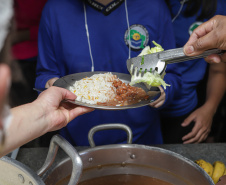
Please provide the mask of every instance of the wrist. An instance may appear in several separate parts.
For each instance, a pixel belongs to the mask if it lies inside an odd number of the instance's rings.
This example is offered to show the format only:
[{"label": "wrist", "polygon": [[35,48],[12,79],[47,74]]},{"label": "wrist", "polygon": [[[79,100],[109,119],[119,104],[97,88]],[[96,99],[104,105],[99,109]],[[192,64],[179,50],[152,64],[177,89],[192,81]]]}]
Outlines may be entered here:
[{"label": "wrist", "polygon": [[50,131],[51,131],[51,125],[49,124],[50,122],[49,112],[46,106],[48,105],[44,104],[43,103],[43,102],[38,99],[37,99],[31,103],[31,107],[34,109],[32,114],[34,114],[34,120],[37,125],[39,125],[40,131],[41,131],[41,135],[42,135]]},{"label": "wrist", "polygon": [[207,112],[214,115],[215,114],[217,110],[217,106],[213,103],[209,101],[207,101],[203,106]]}]

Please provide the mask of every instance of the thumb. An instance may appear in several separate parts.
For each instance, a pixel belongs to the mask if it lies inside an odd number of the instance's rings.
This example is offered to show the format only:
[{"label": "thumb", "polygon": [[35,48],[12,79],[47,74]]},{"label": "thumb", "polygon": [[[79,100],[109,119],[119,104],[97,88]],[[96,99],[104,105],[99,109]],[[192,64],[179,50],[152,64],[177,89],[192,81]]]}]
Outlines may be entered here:
[{"label": "thumb", "polygon": [[210,49],[215,48],[216,43],[217,41],[216,36],[214,32],[214,25],[216,24],[216,20],[214,19],[210,19],[210,20],[202,24],[195,29],[191,35],[187,43],[185,44],[184,49],[185,54],[189,56],[192,56],[200,54],[204,51]]},{"label": "thumb", "polygon": [[216,47],[217,43],[215,42],[217,42],[213,33],[211,32],[209,33],[204,36],[199,38],[191,43],[187,43],[184,47],[184,53],[189,56],[193,56],[201,54],[205,51],[209,49],[217,48]]}]

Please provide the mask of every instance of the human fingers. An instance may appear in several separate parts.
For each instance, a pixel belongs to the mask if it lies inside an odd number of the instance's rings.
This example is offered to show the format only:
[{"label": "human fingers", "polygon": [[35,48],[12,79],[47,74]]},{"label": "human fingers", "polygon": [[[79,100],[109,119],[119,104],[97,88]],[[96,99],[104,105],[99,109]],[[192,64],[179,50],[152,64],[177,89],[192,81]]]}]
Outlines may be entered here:
[{"label": "human fingers", "polygon": [[72,109],[67,109],[64,107],[60,107],[56,110],[51,110],[53,111],[49,112],[49,116],[50,120],[46,122],[49,126],[49,131],[53,131],[58,130],[64,127],[71,121],[77,117],[90,112],[94,111],[94,109],[86,107],[76,106],[78,107],[76,107]]},{"label": "human fingers", "polygon": [[91,112],[95,110],[95,109],[92,108],[79,106],[80,107],[73,108],[75,109],[70,110],[70,114],[69,112],[70,116],[70,121],[77,117],[78,116]]},{"label": "human fingers", "polygon": [[186,140],[184,136],[182,139],[184,141],[183,144],[197,143],[198,142],[200,137],[202,136],[203,132],[199,129],[198,129],[194,131],[192,129],[192,131],[189,137],[189,134],[187,135],[188,137],[186,137]]},{"label": "human fingers", "polygon": [[64,107],[61,106],[57,109],[48,109],[45,114],[45,117],[49,117],[48,118],[46,122],[49,126],[48,127],[48,131],[53,131],[58,130],[64,127],[71,121],[77,117],[82,115],[93,111],[94,109],[91,108],[78,106],[72,109],[68,109]]},{"label": "human fingers", "polygon": [[74,104],[70,102],[64,101],[62,101],[59,106],[63,107],[68,110],[74,109],[75,108],[79,106],[79,105]]},{"label": "human fingers", "polygon": [[204,136],[204,132],[200,137],[201,138],[197,138],[199,139],[194,143],[201,143],[203,141],[205,134]]},{"label": "human fingers", "polygon": [[211,55],[209,55],[209,56],[205,58],[206,62],[211,63],[215,63],[226,62],[226,54],[221,55],[213,54]]},{"label": "human fingers", "polygon": [[205,134],[203,133],[199,133],[194,137],[189,139],[183,142],[183,144],[187,144],[198,143],[202,142],[204,140]]},{"label": "human fingers", "polygon": [[181,125],[181,126],[185,127],[189,125],[194,119],[195,121],[196,115],[194,112],[188,116],[183,122]]},{"label": "human fingers", "polygon": [[62,98],[65,99],[71,100],[75,100],[77,97],[75,94],[70,91],[66,89],[55,87],[50,87],[55,89],[56,89],[56,88],[61,90],[62,92]]},{"label": "human fingers", "polygon": [[191,132],[182,138],[183,141],[185,141],[184,144],[193,143],[198,143],[204,141],[204,140],[208,135],[210,132],[209,124],[200,124],[203,123],[199,120],[197,120],[194,127],[193,126],[192,132]]},{"label": "human fingers", "polygon": [[212,48],[214,48],[214,45],[216,45],[216,38],[213,31],[215,22],[215,20],[210,20],[202,24],[194,30],[190,37],[188,41],[185,45],[184,47],[184,51],[186,55],[190,55],[192,56],[197,55],[202,53],[206,50]]},{"label": "human fingers", "polygon": [[151,107],[158,108],[164,104],[166,95],[165,96],[165,92],[161,86],[159,86],[159,87],[161,94],[159,98],[153,102],[149,104]]},{"label": "human fingers", "polygon": [[223,49],[221,50],[226,49],[226,34],[224,30],[225,30],[226,17],[224,16],[217,15],[208,21],[200,25],[199,27],[195,29],[189,39],[189,40],[184,47],[184,51],[186,55],[192,56],[200,54],[204,51],[210,49],[216,48]]},{"label": "human fingers", "polygon": [[199,139],[197,143],[201,143],[201,142],[205,141],[209,133],[210,132],[204,132]]},{"label": "human fingers", "polygon": [[42,95],[41,93],[39,100],[40,98],[42,102],[48,102],[49,106],[50,107],[54,107],[56,108],[63,107],[68,110],[72,110],[75,109],[78,111],[77,114],[78,115],[80,115],[84,113],[89,112],[93,110],[92,108],[84,107],[80,107],[79,109],[79,106],[75,104],[71,103],[64,102],[62,101],[66,99],[74,101],[76,99],[76,95],[70,91],[66,89],[52,86],[53,87],[48,88]]},{"label": "human fingers", "polygon": [[[65,112],[66,114],[66,111],[69,111],[69,118],[67,122],[68,122],[75,118],[76,117],[86,113],[90,112],[94,110],[93,108],[79,106],[75,104],[71,103],[61,102],[66,99],[74,101],[77,97],[75,94],[70,91],[69,90],[57,87],[52,87],[48,88],[53,91],[56,96],[57,94],[58,102],[59,102],[58,109],[61,109],[63,111],[62,107],[66,110]],[[57,92],[59,93],[56,93]]]},{"label": "human fingers", "polygon": [[162,100],[157,103],[157,104],[152,107],[157,108],[158,108],[162,106],[164,104],[165,100],[166,99],[162,99]]},{"label": "human fingers", "polygon": [[72,101],[76,99],[76,95],[68,90],[63,88],[53,86],[44,91],[39,95],[37,100],[41,102],[43,104],[48,104],[48,107],[45,108],[53,107],[58,108],[61,104],[63,100],[67,99],[72,100]]},{"label": "human fingers", "polygon": [[213,54],[211,55],[207,56],[209,57],[204,58],[206,62],[210,63],[211,64],[217,63],[216,64],[221,62],[221,59],[219,55]]},{"label": "human fingers", "polygon": [[165,98],[162,96],[161,95],[158,99],[153,102],[149,104],[150,106],[156,108],[157,105],[161,104],[161,106],[164,102]]},{"label": "human fingers", "polygon": [[55,77],[47,81],[46,86],[45,84],[45,88],[47,88],[51,87],[54,83],[54,82],[60,78],[57,77]]},{"label": "human fingers", "polygon": [[196,143],[200,143],[204,141],[205,141],[205,140],[207,137],[210,131],[209,130],[204,128],[205,129],[201,129],[200,131],[200,135],[197,141],[196,142]]},{"label": "human fingers", "polygon": [[202,142],[206,140],[209,134],[208,132],[204,137],[202,141]]},{"label": "human fingers", "polygon": [[184,141],[189,140],[196,137],[198,133],[199,132],[201,127],[200,128],[199,124],[195,123],[195,124],[191,132],[182,137],[183,142]]},{"label": "human fingers", "polygon": [[149,104],[152,108],[153,107],[157,108],[158,105],[162,105],[164,103],[165,99],[165,95],[161,95],[158,99],[153,102]]}]

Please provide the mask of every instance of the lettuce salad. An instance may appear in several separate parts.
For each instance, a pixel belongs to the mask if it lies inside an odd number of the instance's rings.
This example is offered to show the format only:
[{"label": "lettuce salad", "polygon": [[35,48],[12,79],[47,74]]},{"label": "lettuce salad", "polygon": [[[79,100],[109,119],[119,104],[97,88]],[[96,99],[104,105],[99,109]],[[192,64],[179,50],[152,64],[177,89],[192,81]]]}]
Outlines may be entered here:
[{"label": "lettuce salad", "polygon": [[[166,90],[166,86],[170,86],[168,83],[167,85],[163,79],[165,75],[165,73],[161,75],[160,75],[155,71],[153,72],[145,72],[142,78],[141,75],[137,76],[133,75],[132,76],[131,80],[130,85],[133,85],[137,83],[143,82],[147,87],[154,86],[158,86],[162,85]],[[158,44],[154,41],[152,41],[155,46],[156,47],[150,48],[150,46],[146,46],[138,56],[143,56],[149,54],[155,53],[157,52],[164,51],[164,50],[161,45]]]}]

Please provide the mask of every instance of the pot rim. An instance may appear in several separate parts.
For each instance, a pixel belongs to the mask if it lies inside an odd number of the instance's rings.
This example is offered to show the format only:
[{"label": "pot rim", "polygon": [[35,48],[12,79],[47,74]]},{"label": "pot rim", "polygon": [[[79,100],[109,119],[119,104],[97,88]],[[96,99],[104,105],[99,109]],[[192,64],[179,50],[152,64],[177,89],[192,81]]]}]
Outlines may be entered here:
[{"label": "pot rim", "polygon": [[203,175],[204,175],[206,179],[207,179],[210,184],[210,185],[214,185],[214,183],[211,177],[199,166],[191,160],[183,156],[182,155],[172,151],[165,149],[159,147],[151,146],[136,144],[110,144],[112,145],[108,145],[96,146],[92,148],[85,149],[79,152],[78,152],[81,157],[81,155],[85,155],[87,153],[103,150],[115,149],[122,148],[127,148],[134,149],[132,148],[138,149],[154,151],[159,151],[157,152],[165,153],[169,155],[173,156],[194,167],[197,170]]},{"label": "pot rim", "polygon": [[0,160],[5,162],[13,166],[14,167],[15,167],[26,174],[28,174],[31,179],[32,179],[33,183],[35,183],[39,185],[45,185],[45,184],[41,178],[42,177],[40,177],[30,168],[24,164],[18,161],[7,156],[2,156]]}]

